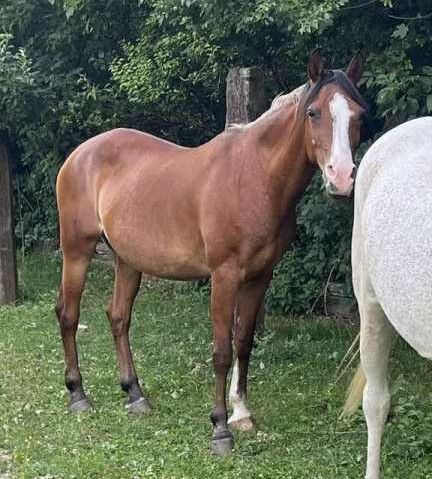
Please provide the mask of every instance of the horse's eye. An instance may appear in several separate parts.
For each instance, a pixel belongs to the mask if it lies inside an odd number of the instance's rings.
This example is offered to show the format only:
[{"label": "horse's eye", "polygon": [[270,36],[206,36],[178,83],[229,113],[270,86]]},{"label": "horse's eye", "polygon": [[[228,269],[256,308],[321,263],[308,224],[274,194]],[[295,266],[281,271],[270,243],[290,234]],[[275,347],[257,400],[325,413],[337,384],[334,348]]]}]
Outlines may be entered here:
[{"label": "horse's eye", "polygon": [[315,118],[319,117],[319,111],[313,108],[308,108],[306,112],[307,116],[311,118]]}]

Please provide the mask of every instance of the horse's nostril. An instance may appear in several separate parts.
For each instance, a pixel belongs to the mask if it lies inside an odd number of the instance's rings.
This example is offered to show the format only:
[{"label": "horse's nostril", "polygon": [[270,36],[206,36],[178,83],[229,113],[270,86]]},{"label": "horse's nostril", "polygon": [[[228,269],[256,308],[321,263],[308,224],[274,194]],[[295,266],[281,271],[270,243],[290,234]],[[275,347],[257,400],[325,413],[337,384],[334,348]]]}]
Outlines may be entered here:
[{"label": "horse's nostril", "polygon": [[355,179],[356,174],[357,170],[357,166],[354,166],[351,173],[350,177],[353,179]]},{"label": "horse's nostril", "polygon": [[333,166],[334,165],[328,164],[326,167],[326,172],[329,177],[334,177],[336,174],[335,170]]}]

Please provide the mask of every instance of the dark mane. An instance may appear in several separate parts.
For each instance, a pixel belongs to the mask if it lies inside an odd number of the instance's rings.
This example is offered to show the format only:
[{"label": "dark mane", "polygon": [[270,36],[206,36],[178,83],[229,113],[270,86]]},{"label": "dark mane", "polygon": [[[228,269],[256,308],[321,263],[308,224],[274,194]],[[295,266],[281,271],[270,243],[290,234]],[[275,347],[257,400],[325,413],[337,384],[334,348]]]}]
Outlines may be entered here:
[{"label": "dark mane", "polygon": [[314,84],[312,86],[308,83],[306,88],[304,97],[302,100],[302,106],[305,111],[315,98],[323,87],[328,84],[333,83],[341,87],[346,94],[368,112],[369,110],[369,106],[366,101],[365,101],[356,87],[348,77],[342,70],[329,70],[324,77]]}]

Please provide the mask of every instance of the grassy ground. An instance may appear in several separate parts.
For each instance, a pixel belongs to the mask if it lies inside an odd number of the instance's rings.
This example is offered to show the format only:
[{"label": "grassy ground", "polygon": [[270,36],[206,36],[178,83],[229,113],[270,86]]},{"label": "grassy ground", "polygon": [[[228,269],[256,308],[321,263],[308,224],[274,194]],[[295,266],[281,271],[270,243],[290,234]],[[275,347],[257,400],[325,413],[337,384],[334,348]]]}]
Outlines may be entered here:
[{"label": "grassy ground", "polygon": [[[349,421],[336,420],[349,377],[335,385],[335,370],[355,333],[355,328],[316,318],[303,319],[269,318],[266,336],[259,341],[252,364],[250,379],[250,403],[258,421],[258,433],[236,433],[235,453],[224,459],[212,457],[207,450],[211,431],[208,415],[212,404],[211,332],[207,299],[187,286],[162,282],[144,285],[138,298],[132,328],[132,342],[139,374],[154,405],[154,415],[143,418],[130,418],[125,411],[119,386],[112,342],[103,309],[111,287],[111,271],[102,265],[92,269],[83,303],[82,322],[89,328],[78,333],[84,383],[96,407],[94,412],[75,417],[66,411],[67,397],[63,385],[63,355],[53,309],[59,274],[58,258],[28,257],[20,271],[24,298],[18,306],[0,308],[0,479],[31,478],[71,479],[104,478],[135,479],[142,478],[185,479],[238,478],[307,479],[360,478],[364,467],[366,430],[361,414]],[[432,416],[429,363],[419,358],[404,345],[399,344],[392,360],[393,400],[392,418],[387,428],[384,468],[386,478],[432,478]]]}]

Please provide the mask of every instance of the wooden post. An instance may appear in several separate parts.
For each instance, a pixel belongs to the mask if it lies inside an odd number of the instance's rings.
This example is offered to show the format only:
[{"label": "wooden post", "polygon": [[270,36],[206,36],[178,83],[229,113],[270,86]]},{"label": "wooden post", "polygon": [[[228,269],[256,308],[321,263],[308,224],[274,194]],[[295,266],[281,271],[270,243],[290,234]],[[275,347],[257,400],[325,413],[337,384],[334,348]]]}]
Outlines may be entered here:
[{"label": "wooden post", "polygon": [[13,216],[13,209],[12,190],[10,164],[6,147],[0,143],[0,305],[10,303],[16,301],[17,297],[17,280],[16,257],[13,226],[14,225]]},{"label": "wooden post", "polygon": [[229,70],[227,78],[226,99],[226,125],[234,123],[247,123],[254,120],[264,111],[266,102],[264,91],[264,87],[263,74],[262,70],[256,67],[248,68],[241,68],[237,67]]},{"label": "wooden post", "polygon": [[[237,67],[229,70],[227,78],[226,97],[226,126],[237,123],[243,124],[248,123],[256,119],[265,110],[266,102],[263,75],[262,70],[257,67],[247,68],[241,68]],[[265,311],[264,301],[257,316],[257,330],[258,334],[262,333],[264,329]]]}]

